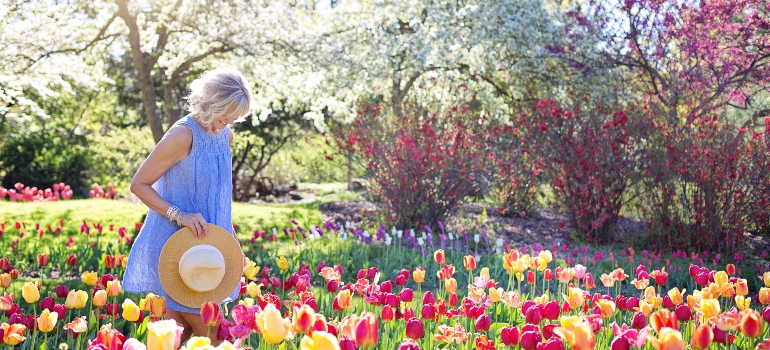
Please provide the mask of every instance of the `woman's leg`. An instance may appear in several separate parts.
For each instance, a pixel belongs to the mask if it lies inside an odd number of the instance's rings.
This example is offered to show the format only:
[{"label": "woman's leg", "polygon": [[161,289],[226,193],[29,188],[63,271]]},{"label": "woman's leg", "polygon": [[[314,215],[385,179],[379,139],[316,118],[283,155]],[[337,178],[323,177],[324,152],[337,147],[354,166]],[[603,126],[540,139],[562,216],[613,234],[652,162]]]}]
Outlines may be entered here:
[{"label": "woman's leg", "polygon": [[172,319],[184,327],[184,330],[181,338],[183,344],[193,333],[194,329],[185,318],[182,313],[168,308],[165,315],[165,319]]},{"label": "woman's leg", "polygon": [[209,327],[205,325],[201,318],[200,314],[186,313],[179,313],[184,317],[186,321],[190,326],[195,336],[204,337],[209,336],[213,346],[218,346],[220,342],[217,338],[217,332],[221,321],[217,319],[217,324],[210,327],[210,334],[209,331]]}]

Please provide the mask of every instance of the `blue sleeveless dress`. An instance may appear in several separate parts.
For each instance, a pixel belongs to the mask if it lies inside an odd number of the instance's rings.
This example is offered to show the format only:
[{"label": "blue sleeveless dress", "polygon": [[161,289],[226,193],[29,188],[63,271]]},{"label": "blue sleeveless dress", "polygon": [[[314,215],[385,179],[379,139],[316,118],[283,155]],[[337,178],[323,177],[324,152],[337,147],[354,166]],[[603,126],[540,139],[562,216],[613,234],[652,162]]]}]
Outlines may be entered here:
[{"label": "blue sleeveless dress", "polygon": [[[188,213],[200,213],[207,222],[218,225],[233,234],[231,209],[232,205],[232,163],[229,142],[229,127],[221,130],[218,134],[207,133],[190,115],[175,122],[174,127],[180,126],[189,128],[192,132],[193,140],[190,154],[170,168],[153,186],[162,198]],[[123,288],[129,293],[145,293],[150,292],[166,297],[166,308],[180,312],[199,313],[201,309],[187,307],[179,304],[169,297],[162,288],[158,273],[158,260],[161,250],[167,239],[181,227],[165,218],[165,213],[161,214],[153,210],[149,210],[147,217],[129,253],[127,265],[123,280]],[[230,295],[223,303],[239,298],[240,282]]]}]

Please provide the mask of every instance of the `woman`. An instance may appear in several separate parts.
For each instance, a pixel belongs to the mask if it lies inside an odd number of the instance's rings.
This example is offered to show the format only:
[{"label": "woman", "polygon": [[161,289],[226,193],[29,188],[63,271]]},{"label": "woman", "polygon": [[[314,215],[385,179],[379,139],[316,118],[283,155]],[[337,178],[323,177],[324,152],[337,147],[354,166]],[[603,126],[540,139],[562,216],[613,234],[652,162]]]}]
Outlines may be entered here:
[{"label": "woman", "polygon": [[[242,120],[250,111],[252,98],[248,83],[239,72],[231,69],[217,69],[207,72],[191,84],[191,92],[188,97],[190,114],[177,122],[170,128],[135,174],[130,189],[150,209],[143,226],[131,249],[123,283],[124,290],[133,293],[144,293],[151,292],[166,297],[167,307],[166,318],[174,319],[184,327],[183,339],[187,339],[193,332],[197,336],[207,336],[207,328],[200,318],[200,309],[183,306],[167,296],[160,283],[157,267],[158,256],[166,240],[181,227],[189,227],[197,238],[207,235],[207,223],[215,224],[233,233],[231,212],[232,190],[232,170],[230,146],[234,134],[228,125]],[[228,301],[237,299],[240,285],[234,287]]]}]

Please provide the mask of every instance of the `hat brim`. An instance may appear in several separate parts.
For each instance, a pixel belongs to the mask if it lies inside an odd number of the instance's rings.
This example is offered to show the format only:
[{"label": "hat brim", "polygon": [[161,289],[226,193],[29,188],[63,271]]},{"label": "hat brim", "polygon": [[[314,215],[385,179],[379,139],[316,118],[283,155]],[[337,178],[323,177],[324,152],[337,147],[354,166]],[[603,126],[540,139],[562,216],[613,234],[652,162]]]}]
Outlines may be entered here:
[{"label": "hat brim", "polygon": [[[200,308],[205,302],[214,302],[218,303],[226,299],[239,285],[243,271],[243,253],[237,238],[221,227],[213,224],[208,224],[208,235],[202,238],[196,238],[190,228],[184,227],[173,234],[164,245],[160,254],[158,264],[158,271],[161,284],[167,295],[176,302],[184,306],[195,308]],[[198,292],[191,289],[185,284],[179,273],[179,262],[182,255],[190,248],[201,244],[210,245],[218,249],[224,258],[225,262],[225,273],[220,283],[215,289],[204,292]]]}]

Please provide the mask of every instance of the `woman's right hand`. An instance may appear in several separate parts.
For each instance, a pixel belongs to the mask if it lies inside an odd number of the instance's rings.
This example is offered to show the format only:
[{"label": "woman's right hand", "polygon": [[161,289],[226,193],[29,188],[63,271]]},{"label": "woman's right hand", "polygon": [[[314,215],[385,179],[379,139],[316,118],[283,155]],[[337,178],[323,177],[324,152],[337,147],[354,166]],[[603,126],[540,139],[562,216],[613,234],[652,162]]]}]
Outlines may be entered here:
[{"label": "woman's right hand", "polygon": [[208,226],[206,221],[200,213],[184,213],[181,219],[182,227],[188,227],[192,230],[194,235],[198,238],[202,238],[208,235]]}]

